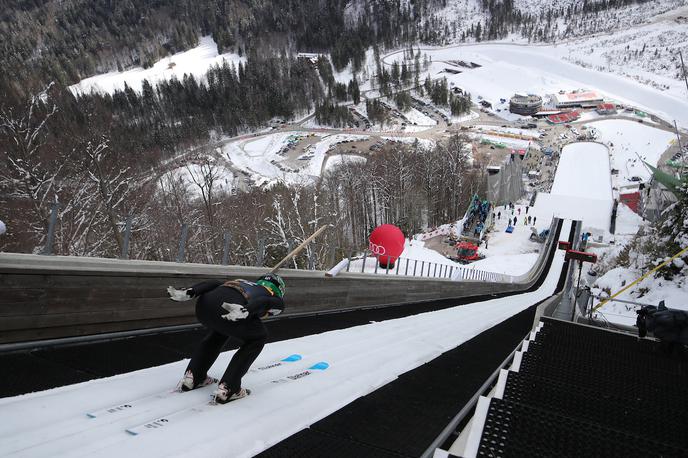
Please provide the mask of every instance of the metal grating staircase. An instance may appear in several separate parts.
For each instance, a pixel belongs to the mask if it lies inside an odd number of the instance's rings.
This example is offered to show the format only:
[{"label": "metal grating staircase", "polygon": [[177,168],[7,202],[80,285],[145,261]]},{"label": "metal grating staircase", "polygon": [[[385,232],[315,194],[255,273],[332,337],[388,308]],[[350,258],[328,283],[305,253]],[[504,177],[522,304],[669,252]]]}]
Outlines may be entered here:
[{"label": "metal grating staircase", "polygon": [[437,451],[434,456],[493,457],[634,457],[671,457],[688,456],[688,360],[684,354],[666,354],[655,340],[638,339],[634,336],[543,317],[538,327],[523,344],[509,370],[502,370],[491,397],[480,397],[473,419],[458,450],[454,445],[448,452]]}]

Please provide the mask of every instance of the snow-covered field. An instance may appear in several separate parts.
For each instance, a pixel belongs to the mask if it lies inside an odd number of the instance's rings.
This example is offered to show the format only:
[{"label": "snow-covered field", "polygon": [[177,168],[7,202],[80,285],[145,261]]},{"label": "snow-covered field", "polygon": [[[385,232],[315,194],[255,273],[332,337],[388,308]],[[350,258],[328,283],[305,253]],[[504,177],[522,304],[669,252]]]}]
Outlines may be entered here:
[{"label": "snow-covered field", "polygon": [[[403,276],[419,276],[433,277],[437,271],[437,276],[441,276],[439,272],[447,271],[458,272],[458,269],[464,267],[460,264],[452,261],[436,251],[425,247],[425,242],[418,240],[407,241],[406,239],[404,249],[395,265],[394,269],[390,270],[391,274]],[[367,257],[367,259],[357,259],[352,261],[349,267],[349,272],[364,273],[368,273],[389,274],[386,268],[380,268],[377,261],[374,257]],[[399,268],[398,273],[396,268],[397,263]],[[437,265],[437,270],[433,269]]]},{"label": "snow-covered field", "polygon": [[409,144],[418,144],[421,148],[425,149],[429,149],[433,148],[437,143],[433,140],[408,136],[406,137],[380,137],[384,140],[392,141],[397,142]]},{"label": "snow-covered field", "polygon": [[531,129],[522,129],[511,127],[505,127],[490,125],[475,125],[472,127],[480,131],[513,134],[524,137],[535,139],[540,138],[540,134],[537,130]]},{"label": "snow-covered field", "polygon": [[256,183],[263,184],[278,180],[288,183],[301,183],[314,177],[320,176],[325,154],[335,145],[348,140],[363,140],[369,137],[361,135],[339,134],[331,135],[317,134],[323,138],[314,145],[308,147],[306,153],[301,156],[304,161],[302,166],[296,170],[281,164],[286,159],[281,153],[288,145],[307,135],[302,132],[281,132],[227,143],[223,148],[223,152],[236,168],[249,174]]},{"label": "snow-covered field", "polygon": [[434,126],[438,123],[432,118],[426,115],[418,110],[414,108],[410,108],[407,112],[402,112],[411,123],[415,123],[419,126]]},{"label": "snow-covered field", "polygon": [[339,166],[343,164],[345,165],[357,162],[365,162],[368,160],[363,157],[355,155],[332,155],[327,158],[327,162],[325,164],[325,170],[329,170]]},{"label": "snow-covered field", "polygon": [[223,152],[235,167],[251,175],[255,182],[262,183],[266,180],[280,179],[286,182],[297,182],[303,179],[299,174],[282,170],[277,164],[284,159],[279,153],[287,143],[288,138],[300,134],[296,132],[283,132],[275,134],[265,135],[257,138],[227,143],[223,148]]},{"label": "snow-covered field", "polygon": [[150,68],[146,69],[138,67],[120,72],[110,72],[105,74],[97,75],[84,79],[68,88],[74,93],[88,93],[92,91],[108,93],[123,89],[125,84],[137,91],[141,90],[143,79],[147,80],[153,85],[158,81],[171,79],[173,76],[181,80],[185,74],[192,75],[197,78],[202,78],[210,67],[216,65],[221,65],[225,62],[236,65],[240,62],[245,62],[245,58],[231,53],[219,55],[217,46],[211,36],[200,37],[198,46],[189,50],[165,58],[157,62]]},{"label": "snow-covered field", "polygon": [[[552,294],[556,286],[564,257],[558,252],[543,286],[533,292],[329,332],[268,344],[253,367],[258,367],[294,353],[302,355],[301,361],[270,370],[251,372],[244,378],[244,386],[253,390],[249,397],[224,406],[207,406],[210,387],[183,394],[169,394],[184,372],[185,361],[27,395],[0,399],[0,456],[54,457],[59,455],[112,457],[131,456],[161,457],[178,456],[193,457],[222,456],[245,457],[252,456],[305,428],[353,401],[393,381],[400,375],[432,360]],[[125,429],[195,405],[199,409],[171,419],[161,428],[145,431],[136,437],[126,433]],[[270,383],[275,379],[298,372],[319,361],[326,361],[330,366],[326,371],[287,383]],[[128,403],[134,406],[94,418],[87,418],[86,413],[96,409]],[[220,376],[234,352],[228,352],[221,355],[210,371],[211,375]],[[131,402],[150,395],[148,402]]]},{"label": "snow-covered field", "polygon": [[368,136],[362,135],[338,134],[325,137],[315,147],[313,151],[313,156],[309,163],[306,173],[313,176],[320,176],[323,162],[327,151],[335,145],[347,140],[364,140],[368,138]]},{"label": "snow-covered field", "polygon": [[650,180],[651,173],[640,159],[656,167],[661,156],[676,140],[675,134],[628,120],[603,120],[587,124],[588,128],[593,127],[598,132],[597,140],[609,146],[611,153],[611,167],[619,171],[615,179],[620,186],[634,183],[630,177],[640,177],[644,183]]},{"label": "snow-covered field", "polygon": [[478,140],[483,140],[498,143],[502,143],[510,147],[518,149],[527,149],[532,145],[532,141],[508,137],[495,135],[481,134],[468,134],[472,137]]}]

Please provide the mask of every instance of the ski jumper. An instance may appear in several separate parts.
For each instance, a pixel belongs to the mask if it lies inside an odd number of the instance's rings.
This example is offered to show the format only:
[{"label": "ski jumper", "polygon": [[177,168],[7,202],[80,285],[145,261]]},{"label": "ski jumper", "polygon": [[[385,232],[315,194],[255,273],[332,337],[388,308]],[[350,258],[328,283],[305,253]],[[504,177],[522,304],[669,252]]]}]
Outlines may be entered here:
[{"label": "ski jumper", "polygon": [[[241,389],[241,380],[262,350],[267,340],[267,331],[261,319],[266,315],[277,315],[285,308],[282,298],[275,296],[267,289],[255,283],[244,280],[223,282],[215,280],[207,280],[191,287],[194,297],[198,297],[195,310],[196,316],[201,323],[210,330],[194,353],[187,368],[192,372],[195,380],[204,380],[208,371],[217,358],[228,339],[233,338],[240,341],[240,346],[232,358],[220,382],[224,382],[231,391],[235,392]],[[235,321],[229,321],[220,317],[227,313],[222,307],[223,302],[243,305],[249,312],[248,318]]]}]

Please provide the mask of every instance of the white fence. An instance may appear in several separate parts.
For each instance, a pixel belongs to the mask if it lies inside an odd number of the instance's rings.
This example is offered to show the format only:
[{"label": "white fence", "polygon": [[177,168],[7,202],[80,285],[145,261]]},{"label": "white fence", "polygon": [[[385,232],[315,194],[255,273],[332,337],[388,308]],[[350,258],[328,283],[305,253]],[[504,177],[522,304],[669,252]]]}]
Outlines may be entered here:
[{"label": "white fence", "polygon": [[410,277],[444,279],[448,280],[461,281],[513,282],[513,277],[508,275],[480,270],[462,266],[455,263],[443,263],[404,258],[398,258],[394,264],[381,267],[376,257],[366,253],[362,256],[343,259],[333,268],[327,272],[327,276],[335,276],[342,272]]}]

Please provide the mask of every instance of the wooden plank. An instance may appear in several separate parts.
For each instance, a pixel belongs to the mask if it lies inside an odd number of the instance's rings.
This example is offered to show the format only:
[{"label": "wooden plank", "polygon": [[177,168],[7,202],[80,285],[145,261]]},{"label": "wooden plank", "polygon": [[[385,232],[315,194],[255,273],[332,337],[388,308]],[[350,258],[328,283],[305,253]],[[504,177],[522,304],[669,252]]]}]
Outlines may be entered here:
[{"label": "wooden plank", "polygon": [[165,319],[102,323],[87,325],[32,329],[25,329],[9,331],[0,333],[0,343],[7,343],[31,341],[49,339],[93,335],[111,332],[128,331],[134,329],[141,329],[170,326],[190,324],[197,323],[197,320],[186,317],[170,317]]},{"label": "wooden plank", "polygon": [[98,312],[84,313],[79,312],[67,313],[48,314],[31,316],[27,315],[6,317],[0,321],[0,332],[10,330],[67,326],[113,322],[118,322],[148,320],[173,317],[195,317],[193,309],[182,306],[162,310],[158,307],[140,309],[136,311],[126,310],[111,310]]}]

